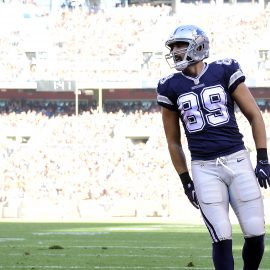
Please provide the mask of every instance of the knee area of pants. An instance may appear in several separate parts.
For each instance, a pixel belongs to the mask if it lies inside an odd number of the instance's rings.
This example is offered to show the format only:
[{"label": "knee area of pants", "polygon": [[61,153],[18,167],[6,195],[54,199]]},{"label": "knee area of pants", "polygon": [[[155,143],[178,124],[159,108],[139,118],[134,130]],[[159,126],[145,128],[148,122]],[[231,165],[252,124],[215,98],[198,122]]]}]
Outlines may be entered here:
[{"label": "knee area of pants", "polygon": [[245,223],[243,227],[244,231],[245,238],[246,237],[251,237],[263,235],[265,232],[264,220],[260,218],[256,217],[254,217],[250,219]]},{"label": "knee area of pants", "polygon": [[216,224],[215,228],[216,228],[217,233],[219,241],[220,240],[228,240],[232,239],[232,231],[231,226],[230,224],[226,222],[224,222]]}]

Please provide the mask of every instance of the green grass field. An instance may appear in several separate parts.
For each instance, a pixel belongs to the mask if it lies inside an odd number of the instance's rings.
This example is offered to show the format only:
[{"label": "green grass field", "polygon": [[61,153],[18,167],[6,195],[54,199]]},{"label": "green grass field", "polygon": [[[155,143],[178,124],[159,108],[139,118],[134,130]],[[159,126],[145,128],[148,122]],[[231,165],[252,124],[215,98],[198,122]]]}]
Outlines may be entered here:
[{"label": "green grass field", "polygon": [[[63,222],[55,223],[0,222],[0,269],[10,270],[15,269],[113,269],[165,269],[213,269],[211,257],[211,243],[205,227],[198,225],[186,225],[174,223],[79,223],[67,223]],[[242,237],[239,226],[233,227],[235,269],[242,269],[241,255]],[[269,240],[266,237],[266,249],[264,258],[261,264],[261,270],[270,269]]]}]

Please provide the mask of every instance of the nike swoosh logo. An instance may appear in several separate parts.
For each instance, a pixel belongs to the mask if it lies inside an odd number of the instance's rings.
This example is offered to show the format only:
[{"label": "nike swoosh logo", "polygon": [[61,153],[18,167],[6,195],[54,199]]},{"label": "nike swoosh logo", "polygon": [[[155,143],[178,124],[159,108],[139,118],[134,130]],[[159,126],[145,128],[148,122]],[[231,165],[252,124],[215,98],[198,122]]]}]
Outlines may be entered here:
[{"label": "nike swoosh logo", "polygon": [[260,169],[259,172],[262,173],[266,178],[267,176],[267,175],[263,169]]},{"label": "nike swoosh logo", "polygon": [[244,160],[246,158],[237,158],[237,162],[240,162]]}]

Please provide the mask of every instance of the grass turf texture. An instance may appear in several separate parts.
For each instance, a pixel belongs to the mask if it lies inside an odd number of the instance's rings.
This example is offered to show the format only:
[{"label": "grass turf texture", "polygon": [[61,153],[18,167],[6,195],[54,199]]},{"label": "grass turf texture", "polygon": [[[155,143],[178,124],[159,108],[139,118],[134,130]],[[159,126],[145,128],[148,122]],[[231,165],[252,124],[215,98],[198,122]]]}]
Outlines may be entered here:
[{"label": "grass turf texture", "polygon": [[[211,254],[211,243],[208,233],[203,225],[186,225],[174,223],[69,223],[62,222],[56,223],[36,223],[0,222],[0,269],[10,270],[15,269],[95,269],[143,269],[147,270],[156,269],[213,269]],[[242,269],[241,251],[243,239],[239,226],[235,225],[233,229],[233,239],[235,262],[235,269]],[[262,270],[270,269],[269,246],[269,240],[266,236],[266,246],[265,255],[260,268]]]}]

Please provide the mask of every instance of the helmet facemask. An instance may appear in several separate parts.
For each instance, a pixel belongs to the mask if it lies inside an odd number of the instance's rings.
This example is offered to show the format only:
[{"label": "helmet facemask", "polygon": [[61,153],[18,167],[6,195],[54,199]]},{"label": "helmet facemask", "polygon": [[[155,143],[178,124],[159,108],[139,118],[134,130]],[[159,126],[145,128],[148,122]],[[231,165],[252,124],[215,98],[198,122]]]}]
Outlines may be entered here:
[{"label": "helmet facemask", "polygon": [[173,50],[174,45],[173,43],[170,47],[170,53],[165,55],[166,60],[169,65],[171,68],[175,68],[177,71],[181,71],[185,69],[189,64],[190,60],[191,62],[192,60],[189,56],[189,51],[190,51],[188,43],[186,48],[179,49],[175,50]]}]

